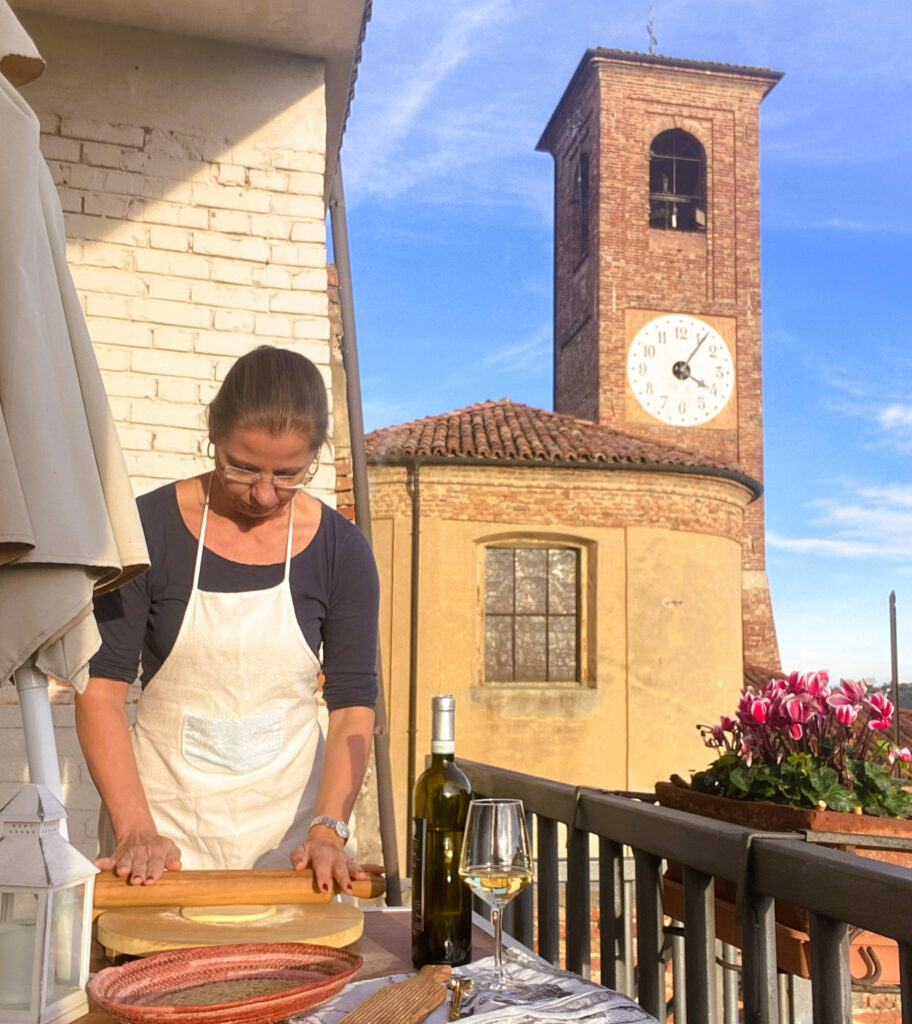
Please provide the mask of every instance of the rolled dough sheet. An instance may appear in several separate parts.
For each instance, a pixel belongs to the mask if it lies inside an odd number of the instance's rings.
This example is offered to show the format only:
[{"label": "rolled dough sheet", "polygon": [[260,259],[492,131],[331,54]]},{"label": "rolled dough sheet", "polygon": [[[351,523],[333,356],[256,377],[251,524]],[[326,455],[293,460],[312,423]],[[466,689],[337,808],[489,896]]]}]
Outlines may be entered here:
[{"label": "rolled dough sheet", "polygon": [[236,906],[214,906],[184,907],[180,908],[180,913],[183,918],[192,921],[209,924],[220,924],[224,923],[237,924],[261,920],[274,916],[278,907],[274,905],[238,905]]},{"label": "rolled dough sheet", "polygon": [[[363,932],[363,912],[351,904],[331,902],[323,904],[283,905],[275,907],[275,913],[258,919],[235,922],[206,922],[188,919],[179,907],[157,908],[125,908],[106,911],[97,918],[97,938],[111,955],[124,954],[139,956],[174,948],[266,942],[307,942],[340,948],[357,940]],[[227,909],[210,907],[197,910]]]}]

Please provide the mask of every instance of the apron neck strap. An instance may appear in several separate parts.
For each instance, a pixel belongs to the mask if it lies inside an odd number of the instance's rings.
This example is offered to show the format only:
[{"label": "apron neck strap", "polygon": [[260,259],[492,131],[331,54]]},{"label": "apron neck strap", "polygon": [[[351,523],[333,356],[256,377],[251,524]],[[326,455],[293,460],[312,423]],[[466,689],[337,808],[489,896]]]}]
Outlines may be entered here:
[{"label": "apron neck strap", "polygon": [[[209,481],[206,488],[206,493],[199,539],[195,563],[192,587],[194,592],[198,587],[208,515],[212,478],[214,474],[210,474]],[[289,504],[289,520],[285,559],[283,582],[288,580],[290,573],[290,566],[292,554],[293,540],[294,510],[294,495]]]}]

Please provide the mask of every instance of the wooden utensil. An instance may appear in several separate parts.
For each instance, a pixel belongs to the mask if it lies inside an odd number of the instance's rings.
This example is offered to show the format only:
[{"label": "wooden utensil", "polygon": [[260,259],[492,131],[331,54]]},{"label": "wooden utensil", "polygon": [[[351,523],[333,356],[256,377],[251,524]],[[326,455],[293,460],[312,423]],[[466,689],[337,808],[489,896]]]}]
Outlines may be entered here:
[{"label": "wooden utensil", "polygon": [[[131,885],[124,879],[109,872],[98,875],[95,880],[94,905],[97,910],[131,907],[217,906],[255,904],[283,904],[328,903],[336,893],[318,890],[311,870],[280,869],[276,870],[183,870],[167,872],[153,885]],[[382,876],[372,875],[367,880],[352,880],[353,895],[360,898],[374,898],[383,894],[385,886]]]},{"label": "wooden utensil", "polygon": [[414,977],[387,985],[374,993],[342,1018],[337,1024],[417,1024],[424,1019],[446,999],[447,990],[446,985],[452,970],[448,965],[430,965],[425,967]]}]

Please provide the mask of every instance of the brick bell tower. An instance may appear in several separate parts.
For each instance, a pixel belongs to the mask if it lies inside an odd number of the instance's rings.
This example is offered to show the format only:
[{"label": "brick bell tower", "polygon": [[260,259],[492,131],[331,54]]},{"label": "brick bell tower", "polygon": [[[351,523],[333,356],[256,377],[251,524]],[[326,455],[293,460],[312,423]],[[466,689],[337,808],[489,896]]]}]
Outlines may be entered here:
[{"label": "brick bell tower", "polygon": [[[665,442],[706,455],[759,481],[763,479],[762,429],[759,198],[759,103],[783,75],[773,71],[598,48],[586,51],[537,146],[555,159],[554,408],[653,441]],[[745,663],[776,669],[780,664],[765,567],[763,498],[746,509],[742,547],[743,640]]]}]

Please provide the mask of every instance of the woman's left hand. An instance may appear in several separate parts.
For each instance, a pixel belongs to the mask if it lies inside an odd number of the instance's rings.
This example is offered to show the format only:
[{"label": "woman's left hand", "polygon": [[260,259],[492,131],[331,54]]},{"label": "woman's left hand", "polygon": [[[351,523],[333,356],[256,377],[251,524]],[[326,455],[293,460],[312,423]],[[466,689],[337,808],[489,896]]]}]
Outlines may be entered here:
[{"label": "woman's left hand", "polygon": [[302,870],[309,867],[313,870],[317,886],[323,892],[333,892],[333,883],[337,883],[340,891],[351,894],[352,890],[352,879],[367,879],[370,874],[383,874],[383,866],[370,864],[361,865],[348,857],[343,847],[336,841],[319,838],[311,838],[291,852],[291,863],[296,870]]}]

